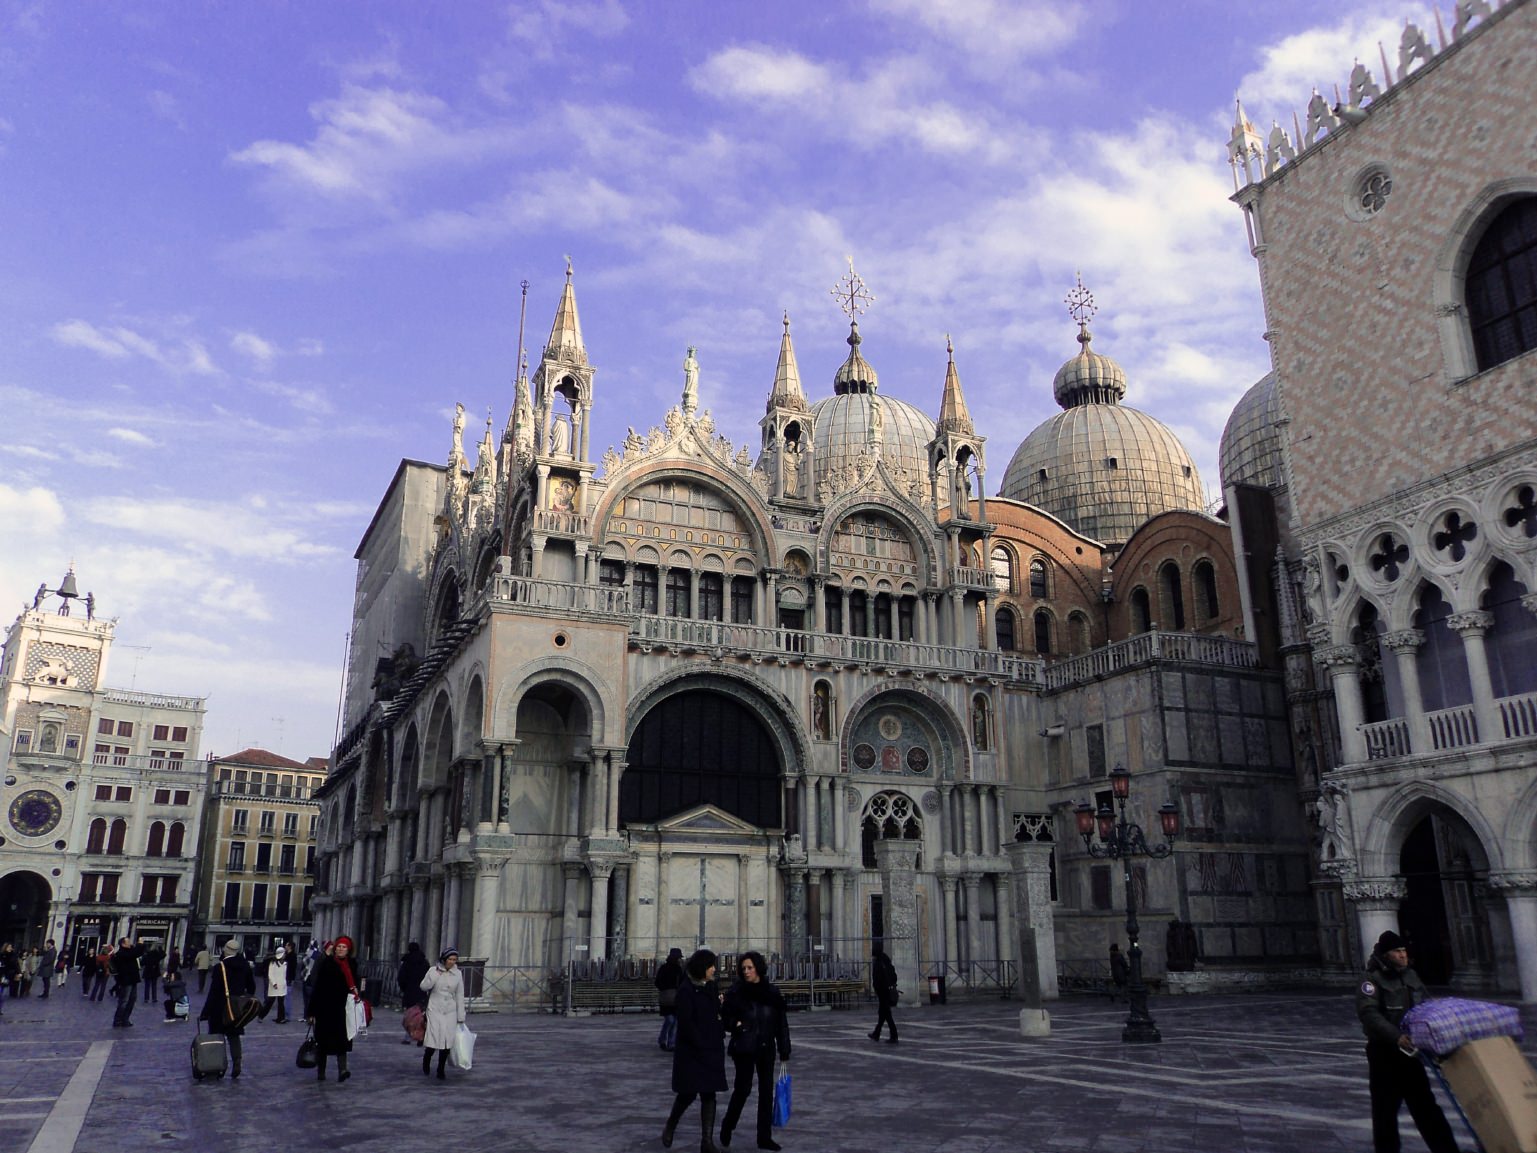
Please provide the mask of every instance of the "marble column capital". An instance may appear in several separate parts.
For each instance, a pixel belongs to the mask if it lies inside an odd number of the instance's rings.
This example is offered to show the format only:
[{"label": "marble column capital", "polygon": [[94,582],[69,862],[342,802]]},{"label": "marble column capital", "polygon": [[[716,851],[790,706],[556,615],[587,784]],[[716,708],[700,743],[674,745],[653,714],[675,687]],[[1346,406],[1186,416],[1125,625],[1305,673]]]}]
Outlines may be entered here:
[{"label": "marble column capital", "polygon": [[1361,909],[1395,911],[1407,896],[1407,887],[1403,878],[1393,877],[1361,878],[1344,882],[1342,887],[1345,898]]},{"label": "marble column capital", "polygon": [[1469,610],[1451,614],[1447,619],[1448,627],[1462,636],[1476,636],[1481,637],[1487,633],[1494,623],[1493,613],[1487,610]]},{"label": "marble column capital", "polygon": [[1537,897],[1537,870],[1506,870],[1489,873],[1487,880],[1489,888],[1504,895],[1508,899],[1512,897],[1523,898]]},{"label": "marble column capital", "polygon": [[1396,631],[1385,634],[1381,638],[1383,644],[1394,652],[1399,653],[1405,652],[1412,653],[1425,643],[1425,634],[1423,630],[1410,628]]}]

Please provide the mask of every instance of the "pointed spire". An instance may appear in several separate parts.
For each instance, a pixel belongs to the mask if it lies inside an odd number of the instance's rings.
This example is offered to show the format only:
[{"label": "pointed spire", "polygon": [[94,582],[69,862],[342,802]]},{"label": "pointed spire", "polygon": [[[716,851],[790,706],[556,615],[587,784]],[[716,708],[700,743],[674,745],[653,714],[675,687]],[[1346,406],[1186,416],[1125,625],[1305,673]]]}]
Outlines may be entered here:
[{"label": "pointed spire", "polygon": [[488,409],[483,438],[480,444],[472,487],[477,491],[486,491],[494,488],[496,481],[496,472],[493,433],[493,413]]},{"label": "pointed spire", "polygon": [[953,355],[953,345],[947,333],[947,352],[949,356],[937,426],[939,431],[969,436],[974,435],[975,431],[964,397]]},{"label": "pointed spire", "polygon": [[546,348],[546,356],[585,365],[587,361],[578,315],[573,283],[573,271],[571,260],[567,257],[566,281]]},{"label": "pointed spire", "polygon": [[781,408],[803,411],[807,409],[807,401],[803,391],[790,333],[790,322],[787,311],[783,318],[783,331],[774,385],[767,406],[768,411]]}]

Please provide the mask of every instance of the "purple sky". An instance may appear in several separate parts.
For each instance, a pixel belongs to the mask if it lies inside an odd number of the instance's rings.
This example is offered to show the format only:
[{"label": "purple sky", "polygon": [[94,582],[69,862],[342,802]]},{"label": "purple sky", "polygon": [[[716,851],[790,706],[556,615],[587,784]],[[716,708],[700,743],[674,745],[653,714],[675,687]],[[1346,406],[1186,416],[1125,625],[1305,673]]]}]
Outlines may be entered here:
[{"label": "purple sky", "polygon": [[850,254],[878,300],[860,327],[883,390],[937,412],[949,332],[994,491],[1020,439],[1054,412],[1050,378],[1077,345],[1062,301],[1078,269],[1099,303],[1095,345],[1128,371],[1128,401],[1174,427],[1215,493],[1217,441],[1233,401],[1268,368],[1257,282],[1224,154],[1235,93],[1262,129],[1346,77],[1357,54],[1375,68],[1377,41],[1394,46],[1406,17],[1434,28],[1423,3],[1219,2],[892,0],[744,5],[688,0],[527,0],[515,4],[309,3],[120,5],[0,2],[0,600],[16,607],[73,561],[104,615],[121,617],[112,684],[210,697],[205,753],[261,745],[297,759],[329,750],[352,598],[354,548],[399,458],[444,459],[455,402],[503,427],[512,398],[519,280],[531,281],[528,346],[538,357],[570,253],[596,386],[593,452],[658,422],[680,391],[685,346],[698,345],[700,400],[726,435],[754,446],[787,308],[808,393],[822,397],[845,353],[846,323],[828,293]]}]

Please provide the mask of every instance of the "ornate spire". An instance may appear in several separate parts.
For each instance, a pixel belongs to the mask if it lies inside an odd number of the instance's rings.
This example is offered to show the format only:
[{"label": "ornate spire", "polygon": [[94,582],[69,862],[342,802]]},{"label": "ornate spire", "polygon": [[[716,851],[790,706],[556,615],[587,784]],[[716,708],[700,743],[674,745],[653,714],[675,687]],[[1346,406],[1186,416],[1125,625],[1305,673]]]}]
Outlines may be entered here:
[{"label": "ornate spire", "polygon": [[969,436],[974,435],[975,431],[964,397],[953,355],[953,345],[947,333],[947,352],[949,356],[937,426],[938,431]]},{"label": "ornate spire", "polygon": [[1097,311],[1093,295],[1084,285],[1078,273],[1075,285],[1065,299],[1069,314],[1078,324],[1080,331],[1076,339],[1081,347],[1079,354],[1067,361],[1057,373],[1053,383],[1054,396],[1063,409],[1089,404],[1118,404],[1125,395],[1126,381],[1124,372],[1115,361],[1092,350],[1089,323]]},{"label": "ornate spire", "polygon": [[546,357],[586,365],[587,358],[581,332],[573,284],[573,271],[571,260],[567,257],[566,281],[546,348]]},{"label": "ornate spire", "polygon": [[496,482],[496,472],[493,433],[493,419],[491,411],[488,409],[483,438],[480,444],[472,486],[475,491],[482,492],[494,489]]},{"label": "ornate spire", "polygon": [[767,406],[767,412],[778,408],[805,411],[808,406],[802,387],[790,333],[790,323],[787,311],[783,318],[783,331],[774,385]]}]

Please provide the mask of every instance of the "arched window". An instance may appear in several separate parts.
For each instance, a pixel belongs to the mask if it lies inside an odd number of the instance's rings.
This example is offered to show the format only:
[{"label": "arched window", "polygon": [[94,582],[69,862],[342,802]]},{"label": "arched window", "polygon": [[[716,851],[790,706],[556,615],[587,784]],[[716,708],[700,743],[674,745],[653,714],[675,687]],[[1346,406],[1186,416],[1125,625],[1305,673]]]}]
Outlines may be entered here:
[{"label": "arched window", "polygon": [[1178,566],[1173,562],[1166,562],[1159,570],[1158,576],[1160,619],[1164,626],[1175,631],[1181,631],[1186,627],[1181,576]]},{"label": "arched window", "polygon": [[106,852],[110,855],[123,855],[127,826],[126,820],[119,818],[111,823]]},{"label": "arched window", "polygon": [[1013,594],[1013,558],[1008,548],[1000,545],[994,547],[991,552],[991,569],[993,584],[1001,593]]},{"label": "arched window", "polygon": [[180,822],[173,822],[170,826],[165,855],[169,857],[178,858],[182,855],[185,831],[184,825]]},{"label": "arched window", "polygon": [[1043,655],[1049,654],[1052,650],[1051,641],[1051,616],[1045,609],[1036,611],[1033,618],[1034,634],[1034,646],[1037,653]]},{"label": "arched window", "polygon": [[1492,613],[1494,618],[1486,643],[1494,697],[1501,698],[1537,691],[1537,616],[1522,606],[1521,599],[1528,591],[1507,563],[1500,561],[1490,570],[1488,586],[1481,599],[1481,607]]},{"label": "arched window", "polygon": [[1014,651],[1016,647],[1016,620],[1014,611],[1005,605],[996,609],[995,622],[997,649],[1004,652]]},{"label": "arched window", "polygon": [[1079,655],[1087,653],[1091,647],[1091,637],[1088,617],[1083,612],[1075,611],[1068,616],[1069,652],[1073,655]]},{"label": "arched window", "polygon": [[1131,633],[1136,634],[1145,633],[1151,629],[1151,616],[1149,595],[1144,587],[1139,586],[1132,591],[1130,598],[1130,619]]},{"label": "arched window", "polygon": [[987,751],[992,748],[990,703],[984,694],[977,694],[973,697],[971,715],[973,746],[980,751]]},{"label": "arched window", "polygon": [[[861,829],[864,868],[877,868],[876,842],[883,839],[901,839],[922,841],[922,822],[918,807],[905,794],[884,792],[872,798],[865,808]],[[918,868],[922,870],[922,852],[920,847]]]},{"label": "arched window", "polygon": [[1453,610],[1436,585],[1425,585],[1418,599],[1419,607],[1413,618],[1413,627],[1424,632],[1424,641],[1416,651],[1416,663],[1424,708],[1429,712],[1471,703],[1472,690],[1462,638],[1452,631],[1448,622]]},{"label": "arched window", "polygon": [[90,824],[86,854],[100,854],[104,852],[108,826],[105,818],[97,818]]},{"label": "arched window", "polygon": [[163,855],[166,826],[162,821],[154,821],[151,826],[146,851],[146,856],[158,857]]},{"label": "arched window", "polygon": [[1046,562],[1040,558],[1034,558],[1029,564],[1029,597],[1040,599],[1046,598],[1049,594],[1048,585],[1048,572]]},{"label": "arched window", "polygon": [[672,617],[687,617],[691,615],[690,594],[690,575],[689,570],[674,567],[668,570],[665,588],[665,615]]},{"label": "arched window", "polygon": [[1396,659],[1385,660],[1381,637],[1387,632],[1374,605],[1366,602],[1358,611],[1355,625],[1351,633],[1351,643],[1356,646],[1358,657],[1358,671],[1362,699],[1364,720],[1368,723],[1380,722],[1403,713],[1401,686],[1399,681]]},{"label": "arched window", "polygon": [[1200,621],[1212,621],[1220,615],[1215,569],[1210,561],[1203,559],[1195,563],[1192,571],[1196,614]]},{"label": "arched window", "polygon": [[699,579],[699,607],[701,619],[719,621],[723,619],[723,575],[718,573],[702,573]]},{"label": "arched window", "polygon": [[1473,252],[1468,265],[1465,282],[1467,313],[1479,371],[1486,370],[1537,347],[1537,197],[1525,197],[1508,206],[1492,220]]}]

